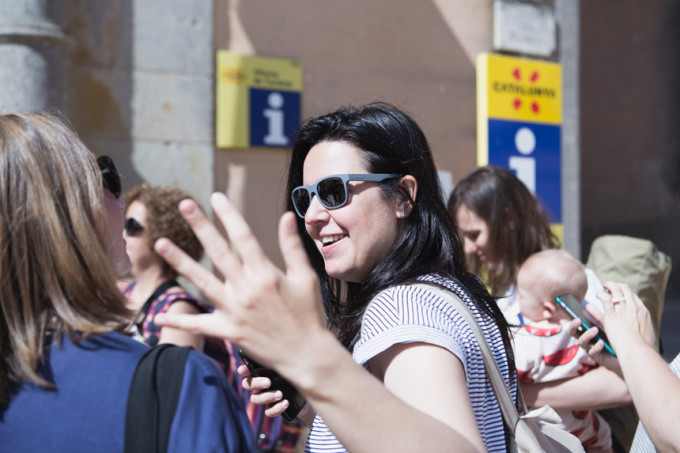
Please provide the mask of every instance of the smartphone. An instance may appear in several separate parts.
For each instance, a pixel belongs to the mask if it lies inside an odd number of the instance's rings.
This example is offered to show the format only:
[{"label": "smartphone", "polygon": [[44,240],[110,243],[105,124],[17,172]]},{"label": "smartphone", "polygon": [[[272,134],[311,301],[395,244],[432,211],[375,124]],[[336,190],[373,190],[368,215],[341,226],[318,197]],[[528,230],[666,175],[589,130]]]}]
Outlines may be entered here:
[{"label": "smartphone", "polygon": [[288,400],[289,406],[281,415],[287,422],[293,422],[302,409],[306,402],[305,398],[299,393],[295,387],[273,370],[266,368],[248,356],[239,348],[238,353],[241,359],[250,371],[251,376],[256,377],[267,377],[271,380],[271,385],[268,390],[277,390],[281,391],[284,399]]},{"label": "smartphone", "polygon": [[[570,294],[562,294],[555,297],[555,299],[559,306],[563,309],[573,318],[580,318],[583,329],[587,330],[594,326],[587,318],[582,303],[580,302]],[[617,357],[606,335],[601,327],[597,326],[599,331],[594,340],[602,340],[604,343],[604,347],[609,353],[615,357]]]}]

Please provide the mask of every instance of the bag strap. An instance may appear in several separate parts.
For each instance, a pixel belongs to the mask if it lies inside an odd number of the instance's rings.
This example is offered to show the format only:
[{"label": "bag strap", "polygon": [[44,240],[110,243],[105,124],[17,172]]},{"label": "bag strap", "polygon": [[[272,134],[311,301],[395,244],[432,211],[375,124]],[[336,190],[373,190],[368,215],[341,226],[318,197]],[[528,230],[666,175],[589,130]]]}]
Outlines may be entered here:
[{"label": "bag strap", "polygon": [[[455,294],[452,292],[430,284],[414,284],[417,286],[434,292],[447,301],[456,308],[461,317],[466,321],[473,333],[479,345],[486,371],[500,407],[503,418],[510,431],[511,434],[514,438],[515,428],[519,420],[519,416],[517,408],[513,402],[511,395],[503,378],[499,368],[486,339],[474,315],[467,305]],[[523,407],[524,403],[519,386],[517,391]]]},{"label": "bag strap", "polygon": [[179,347],[168,344],[163,344],[150,349],[139,360],[133,376],[127,400],[124,453],[161,452],[167,451],[170,430],[179,399],[183,381],[186,361],[191,347]]},{"label": "bag strap", "polygon": [[[176,280],[172,279],[164,282],[155,289],[153,293],[149,296],[137,314],[135,318],[135,323],[140,332],[144,331],[143,330],[143,325],[145,320],[149,313],[152,303],[170,288],[175,286],[179,286]],[[136,284],[134,281],[131,285]]]},{"label": "bag strap", "polygon": [[147,315],[151,305],[153,302],[169,289],[175,286],[179,286],[176,280],[172,279],[164,282],[156,288],[152,294],[148,297],[140,311],[146,316]]}]

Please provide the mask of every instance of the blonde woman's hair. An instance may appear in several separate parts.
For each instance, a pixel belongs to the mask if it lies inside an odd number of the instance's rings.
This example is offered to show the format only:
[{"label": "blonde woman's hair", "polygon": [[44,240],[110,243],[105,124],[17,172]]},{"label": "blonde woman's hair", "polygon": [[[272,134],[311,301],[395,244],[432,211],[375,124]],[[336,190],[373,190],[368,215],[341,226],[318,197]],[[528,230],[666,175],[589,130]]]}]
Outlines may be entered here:
[{"label": "blonde woman's hair", "polygon": [[49,388],[54,385],[37,373],[50,333],[58,342],[63,331],[76,343],[91,334],[125,329],[130,317],[123,298],[117,288],[114,271],[108,260],[106,250],[108,220],[103,202],[103,192],[100,172],[94,156],[64,121],[50,114],[0,114],[0,305],[2,312],[0,323],[0,407],[10,402],[12,388],[25,381]]}]

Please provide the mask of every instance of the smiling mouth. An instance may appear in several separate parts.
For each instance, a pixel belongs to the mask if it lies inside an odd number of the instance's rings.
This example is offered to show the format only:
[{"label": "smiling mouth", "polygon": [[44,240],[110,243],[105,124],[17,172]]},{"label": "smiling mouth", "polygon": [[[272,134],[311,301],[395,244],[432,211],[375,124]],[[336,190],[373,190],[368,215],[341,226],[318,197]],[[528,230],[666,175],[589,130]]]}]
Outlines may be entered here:
[{"label": "smiling mouth", "polygon": [[331,235],[329,236],[325,236],[321,238],[321,242],[322,246],[326,246],[331,245],[344,238],[346,236],[342,235]]}]

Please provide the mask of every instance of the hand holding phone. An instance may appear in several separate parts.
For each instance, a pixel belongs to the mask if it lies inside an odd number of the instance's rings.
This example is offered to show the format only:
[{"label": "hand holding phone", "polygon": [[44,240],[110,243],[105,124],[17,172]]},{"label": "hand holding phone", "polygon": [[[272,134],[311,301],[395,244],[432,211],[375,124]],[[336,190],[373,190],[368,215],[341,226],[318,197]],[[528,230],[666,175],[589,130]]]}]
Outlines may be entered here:
[{"label": "hand holding phone", "polygon": [[277,390],[281,391],[284,399],[288,400],[289,406],[281,415],[286,421],[290,422],[294,421],[304,406],[306,402],[305,398],[299,393],[295,387],[282,377],[276,371],[266,368],[248,356],[239,348],[238,353],[241,359],[248,369],[252,377],[266,377],[270,379],[271,385],[268,390]]},{"label": "hand holding phone", "polygon": [[[570,294],[562,294],[555,297],[557,304],[573,318],[577,318],[580,319],[581,325],[584,330],[588,330],[594,326],[587,317],[581,302],[580,302]],[[599,331],[595,338],[597,340],[603,340],[605,350],[615,357],[617,357],[604,331],[601,327],[597,326]]]}]

